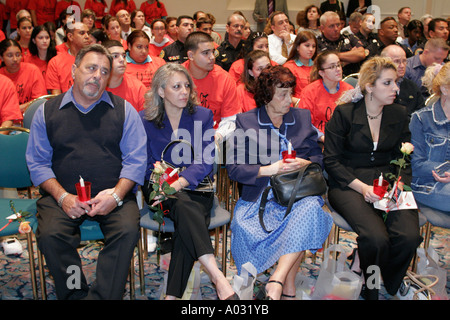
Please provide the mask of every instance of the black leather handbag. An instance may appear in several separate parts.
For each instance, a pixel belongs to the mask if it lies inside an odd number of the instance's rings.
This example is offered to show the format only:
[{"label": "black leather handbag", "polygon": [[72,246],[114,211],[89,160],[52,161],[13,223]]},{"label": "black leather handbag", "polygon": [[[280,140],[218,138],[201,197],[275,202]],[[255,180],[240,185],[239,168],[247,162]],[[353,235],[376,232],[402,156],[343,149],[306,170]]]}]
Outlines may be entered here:
[{"label": "black leather handbag", "polygon": [[[160,163],[162,168],[165,170],[169,167],[173,169],[179,168],[178,174],[186,169],[186,167],[180,167],[182,168],[177,167],[170,163],[164,160],[164,156],[166,152],[170,146],[176,143],[183,143],[188,145],[191,149],[192,155],[194,155],[194,150],[192,146],[188,141],[180,139],[170,141],[163,150],[161,154],[161,158]],[[214,185],[209,173],[198,185],[194,191],[188,188],[184,188],[185,191],[189,192],[214,193]],[[151,188],[150,184],[154,183],[155,179],[152,171],[149,181],[149,187]]]},{"label": "black leather handbag", "polygon": [[273,190],[274,199],[281,205],[288,208],[286,209],[285,217],[289,214],[294,203],[308,196],[320,196],[326,193],[327,189],[327,185],[323,175],[321,166],[317,163],[310,163],[297,170],[287,172],[273,175],[270,178],[270,186],[266,187],[262,195],[259,210],[259,220],[262,227],[266,232],[271,232],[266,229],[263,219],[265,209],[267,201],[268,194],[271,189]]}]

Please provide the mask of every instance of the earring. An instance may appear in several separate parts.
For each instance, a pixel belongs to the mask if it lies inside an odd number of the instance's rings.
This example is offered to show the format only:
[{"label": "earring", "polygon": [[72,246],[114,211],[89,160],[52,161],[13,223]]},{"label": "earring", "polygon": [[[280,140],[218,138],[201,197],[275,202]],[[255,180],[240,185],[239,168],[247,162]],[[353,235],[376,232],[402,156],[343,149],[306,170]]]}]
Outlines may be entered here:
[{"label": "earring", "polygon": [[372,101],[373,96],[371,91],[370,93],[370,101]]}]

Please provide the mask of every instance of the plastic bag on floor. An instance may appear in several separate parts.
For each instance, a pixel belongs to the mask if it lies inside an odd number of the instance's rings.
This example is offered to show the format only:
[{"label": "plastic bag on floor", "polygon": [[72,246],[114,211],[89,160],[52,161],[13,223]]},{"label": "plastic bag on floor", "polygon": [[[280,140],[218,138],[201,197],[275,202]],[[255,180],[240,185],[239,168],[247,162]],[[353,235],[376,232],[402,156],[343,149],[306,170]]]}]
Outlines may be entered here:
[{"label": "plastic bag on floor", "polygon": [[346,264],[346,255],[345,251],[341,245],[331,245],[324,253],[324,257],[316,284],[312,295],[312,299],[317,300],[357,300],[360,294],[363,281],[361,277],[360,277],[350,270]]},{"label": "plastic bag on floor", "polygon": [[255,281],[256,281],[257,273],[256,269],[252,263],[248,262],[241,266],[241,271],[240,275],[236,274],[233,278],[233,283],[232,287],[241,300],[253,300],[253,292]]},{"label": "plastic bag on floor", "polygon": [[435,295],[431,298],[441,300],[449,300],[446,289],[447,279],[447,270],[439,266],[439,257],[435,250],[429,245],[427,252],[422,248],[417,249],[418,262],[417,267],[417,274],[426,276],[427,275],[433,275],[438,278],[438,282],[433,288]]},{"label": "plastic bag on floor", "polygon": [[186,288],[183,295],[181,299],[184,300],[202,300],[201,289],[200,291],[201,273],[201,266],[200,262],[196,261],[191,271]]}]

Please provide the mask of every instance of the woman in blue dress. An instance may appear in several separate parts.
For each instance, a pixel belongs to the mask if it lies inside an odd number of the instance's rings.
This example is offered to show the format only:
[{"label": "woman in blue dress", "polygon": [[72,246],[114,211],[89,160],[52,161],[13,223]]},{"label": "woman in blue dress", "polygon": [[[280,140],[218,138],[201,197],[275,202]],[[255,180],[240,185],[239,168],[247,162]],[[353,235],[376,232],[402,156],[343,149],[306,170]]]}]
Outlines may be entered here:
[{"label": "woman in blue dress", "polygon": [[[266,297],[273,300],[295,298],[295,278],[305,249],[313,251],[321,248],[331,229],[332,219],[329,214],[322,210],[323,200],[318,196],[305,198],[295,203],[289,215],[284,219],[286,209],[273,200],[273,195],[270,191],[264,214],[264,222],[267,230],[273,230],[269,234],[260,225],[258,212],[263,190],[268,186],[271,175],[297,169],[311,162],[323,163],[321,149],[317,143],[317,130],[312,126],[310,111],[291,107],[291,95],[296,83],[295,77],[288,69],[281,66],[270,66],[262,71],[257,83],[255,97],[257,108],[242,114],[237,115],[235,137],[228,139],[227,152],[227,167],[230,178],[242,184],[242,194],[237,203],[231,225],[231,249],[239,274],[244,263],[251,262],[256,268],[258,273],[262,272],[278,262],[276,269],[266,285]],[[298,157],[282,161],[281,152],[289,149],[289,143]]]}]

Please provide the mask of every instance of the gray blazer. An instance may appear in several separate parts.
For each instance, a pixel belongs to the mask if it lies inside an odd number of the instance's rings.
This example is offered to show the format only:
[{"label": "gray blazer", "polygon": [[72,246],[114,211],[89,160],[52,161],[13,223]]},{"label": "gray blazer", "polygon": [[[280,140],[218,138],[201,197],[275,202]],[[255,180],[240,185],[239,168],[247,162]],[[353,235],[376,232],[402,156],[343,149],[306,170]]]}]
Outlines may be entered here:
[{"label": "gray blazer", "polygon": [[[261,32],[264,31],[265,26],[266,26],[268,15],[268,7],[267,0],[256,0],[254,9],[253,14],[254,21],[257,22],[257,31]],[[274,11],[280,11],[284,12],[287,16],[289,19],[289,14],[286,0],[274,0]],[[262,19],[264,20],[260,22],[261,18]]]}]

